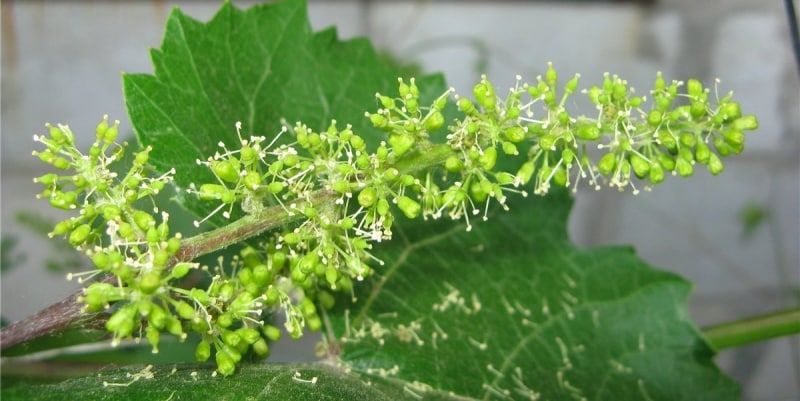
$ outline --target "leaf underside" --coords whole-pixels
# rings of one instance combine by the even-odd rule
[[[192,400],[320,400],[475,399],[564,400],[738,400],[739,387],[713,364],[713,355],[687,314],[686,301],[692,285],[678,276],[649,267],[628,248],[577,249],[568,238],[565,227],[572,201],[565,192],[547,196],[514,200],[510,212],[495,211],[487,222],[475,222],[472,232],[466,232],[462,223],[397,221],[394,240],[375,246],[374,254],[387,263],[356,287],[356,304],[347,295],[325,314],[329,360],[324,364],[244,365],[231,378],[212,377],[210,366],[131,367],[52,385],[3,388],[3,399]],[[362,113],[375,107],[374,92],[386,92],[395,81],[395,73],[381,64],[367,41],[338,42],[334,30],[311,33],[303,1],[287,1],[241,11],[226,2],[211,21],[203,25],[176,10],[170,17],[162,48],[151,51],[156,73],[124,75],[127,108],[140,142],[154,147],[150,160],[162,171],[176,167],[179,187],[186,188],[189,182],[210,182],[213,178],[194,162],[218,151],[217,142],[236,143],[235,121],[243,121],[244,132],[271,137],[279,130],[281,118],[291,122],[301,120],[318,130],[333,120],[352,124],[358,132],[373,133]],[[210,207],[186,197],[181,199],[187,209],[201,216]],[[432,78],[432,94],[444,89],[442,79]],[[103,382],[129,385],[103,387]]]

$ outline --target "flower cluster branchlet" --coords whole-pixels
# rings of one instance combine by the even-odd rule
[[[211,170],[215,181],[190,186],[189,192],[219,205],[198,226],[217,212],[230,219],[234,208],[256,215],[270,207],[281,207],[291,221],[258,247],[247,246],[225,267],[221,259],[208,288],[180,289],[170,283],[197,266],[189,263],[167,264],[180,246],[180,235],[170,237],[165,213],[159,221],[152,214],[134,208],[134,202],[158,192],[171,178],[171,174],[149,179],[144,170],[149,148],[137,154],[132,169],[122,179],[107,169],[122,151],[107,152],[116,135],[117,123],[109,128],[106,120],[98,126],[98,140],[86,157],[76,150],[68,127],[51,127],[50,138],[36,138],[48,147],[37,156],[59,169],[75,171],[70,177],[51,174],[36,179],[47,187],[43,193],[55,207],[81,210],[79,215],[57,225],[53,235],[68,235],[71,243],[89,254],[99,270],[86,273],[111,272],[119,278],[117,285],[94,283],[85,290],[84,302],[90,310],[102,309],[122,300],[106,326],[119,339],[143,333],[156,348],[161,330],[183,337],[189,332],[199,333],[202,339],[195,354],[203,362],[214,353],[219,373],[230,375],[245,352],[268,355],[267,341],[278,338],[280,330],[263,322],[263,314],[282,309],[286,318],[285,329],[294,338],[322,326],[317,307],[331,308],[336,291],[352,292],[353,284],[372,274],[372,267],[383,263],[370,252],[374,243],[391,239],[397,212],[406,218],[463,219],[467,230],[472,228],[471,216],[487,219],[493,203],[505,209],[507,194],[545,194],[553,187],[577,188],[582,179],[598,190],[602,184],[637,192],[663,181],[667,173],[690,177],[698,162],[717,175],[724,169],[720,158],[743,151],[744,132],[758,127],[754,116],[744,116],[730,95],[709,100],[710,90],[697,81],[666,83],[659,73],[650,94],[650,105],[619,77],[606,75],[601,85],[582,91],[597,108],[597,116],[574,116],[566,109],[567,99],[578,91],[578,74],[559,87],[558,76],[551,64],[535,84],[517,82],[503,98],[485,76],[473,89],[473,100],[447,91],[429,104],[422,104],[415,80],[399,80],[397,97],[375,94],[379,109],[365,116],[387,136],[374,149],[348,125],[342,127],[334,121],[320,133],[301,123],[285,127],[274,137],[242,135],[241,123],[236,126],[239,142],[235,145],[220,143],[216,154],[197,163]],[[444,114],[452,98],[461,116],[447,124]],[[595,162],[589,154],[598,148],[601,155]],[[328,194],[330,201],[318,202],[320,193]]]
[[[181,245],[181,234],[170,235],[167,212],[159,212],[152,200],[172,179],[173,170],[156,177],[148,175],[147,163],[151,149],[147,148],[135,153],[127,173],[116,173],[112,167],[123,158],[126,145],[116,145],[119,121],[110,126],[106,115],[96,128],[96,140],[85,155],[76,148],[74,134],[67,125],[52,126],[48,124],[49,136],[35,136],[34,140],[44,145],[45,149],[33,154],[62,172],[49,173],[35,179],[45,187],[39,197],[48,198],[52,206],[67,210],[76,210],[79,214],[58,223],[50,235],[67,237],[70,244],[88,255],[95,266],[94,270],[68,275],[82,282],[103,273],[114,274],[117,283],[95,282],[85,287],[81,299],[87,311],[98,311],[110,308],[119,301],[127,301],[114,308],[105,326],[114,335],[114,344],[128,337],[140,338],[144,335],[157,353],[160,331],[166,331],[181,337],[185,337],[181,324],[171,313],[174,302],[170,281],[183,277],[195,265],[191,263],[170,263],[171,258],[177,253]],[[140,203],[150,199],[151,210],[141,210]]]

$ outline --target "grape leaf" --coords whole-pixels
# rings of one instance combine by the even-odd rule
[[[329,318],[339,340],[331,342],[330,351],[353,371],[367,372],[404,383],[406,389],[423,395],[426,388],[476,399],[673,400],[737,400],[738,386],[712,363],[713,352],[698,334],[686,311],[686,301],[692,285],[678,276],[652,268],[637,258],[631,249],[620,247],[579,250],[568,239],[565,224],[572,201],[564,194],[514,202],[510,212],[497,214],[484,223],[476,224],[472,232],[464,232],[464,227],[424,222],[405,226],[393,241],[375,252],[377,256],[390,263],[368,285],[359,287],[358,303],[338,308]]]
[[[155,74],[123,74],[126,107],[134,130],[142,146],[153,146],[150,161],[161,173],[176,168],[176,186],[186,189],[191,182],[196,184],[216,182],[208,169],[197,165],[196,160],[205,160],[221,149],[218,142],[234,148],[239,142],[235,128],[236,122],[242,122],[242,136],[257,135],[272,138],[280,131],[283,121],[289,124],[301,121],[316,130],[326,129],[333,119],[342,125],[349,124],[373,145],[385,137],[371,125],[363,113],[376,107],[375,92],[394,93],[400,69],[385,65],[365,38],[339,42],[335,28],[331,28],[315,33],[310,29],[305,1],[283,1],[272,4],[256,5],[247,10],[238,9],[227,1],[207,24],[197,21],[175,8],[168,20],[161,48],[150,50]],[[185,207],[199,216],[206,215],[217,204],[198,201],[195,196],[178,196]],[[429,91],[421,97],[429,100],[445,91],[444,82],[440,75],[418,80]],[[219,225],[225,221],[219,218],[211,221]]]
[[[412,395],[403,392],[401,387],[384,380],[375,380],[368,382],[334,367],[320,364],[277,364],[273,365],[248,365],[239,369],[236,376],[227,378],[214,375],[208,366],[190,365],[168,366],[133,366],[104,372],[81,378],[68,380],[61,383],[35,386],[23,385],[2,389],[3,400],[87,400],[110,401],[171,400],[197,401],[218,400],[235,401],[282,400],[373,400],[377,401],[416,400]],[[429,400],[446,399],[444,394],[433,393],[424,398]]]

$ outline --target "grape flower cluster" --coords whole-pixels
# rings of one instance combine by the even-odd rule
[[[188,191],[218,206],[196,226],[218,212],[229,219],[235,206],[252,215],[279,208],[289,217],[285,225],[259,246],[246,246],[235,259],[212,270],[209,287],[184,289],[172,284],[199,265],[175,259],[182,242],[180,235],[169,236],[168,217],[136,209],[134,201],[152,196],[171,180],[172,172],[152,179],[145,176],[148,148],[136,154],[132,169],[121,178],[107,168],[120,157],[122,146],[105,155],[116,136],[117,124],[109,127],[106,119],[97,127],[98,140],[85,156],[76,151],[72,134],[66,126],[50,127],[50,138],[37,137],[48,149],[35,155],[58,169],[76,171],[71,177],[48,174],[36,179],[47,187],[42,194],[56,207],[81,210],[79,215],[56,225],[53,235],[68,235],[68,241],[89,255],[98,269],[85,275],[107,272],[117,277],[117,283],[95,283],[86,288],[83,299],[88,310],[115,309],[106,326],[116,339],[144,334],[155,350],[162,330],[183,338],[191,331],[202,335],[196,351],[197,360],[209,360],[213,348],[218,371],[229,376],[245,352],[268,355],[267,341],[277,339],[281,330],[263,322],[264,313],[281,309],[286,315],[285,329],[294,338],[323,326],[317,308],[331,308],[335,292],[348,292],[384,262],[372,254],[373,243],[390,240],[396,218],[463,219],[467,231],[472,228],[471,216],[487,219],[493,204],[506,209],[507,194],[546,194],[555,186],[576,189],[582,179],[598,190],[602,185],[639,192],[663,181],[668,174],[690,177],[698,163],[715,175],[723,171],[722,158],[744,151],[744,132],[759,126],[754,116],[744,115],[730,94],[721,98],[696,80],[666,82],[659,73],[648,96],[637,96],[624,79],[606,74],[601,85],[581,91],[596,106],[597,116],[573,115],[564,105],[578,90],[579,74],[559,86],[558,74],[551,64],[534,85],[518,81],[503,98],[485,76],[473,88],[472,99],[454,94],[453,88],[424,104],[414,79],[399,79],[397,95],[376,94],[377,111],[365,113],[371,124],[386,134],[375,148],[349,126],[333,122],[320,132],[302,123],[286,126],[272,138],[242,135],[248,127],[236,126],[239,142],[232,145],[220,143],[218,152],[197,164],[211,170],[215,182],[193,184]],[[445,116],[456,110],[460,116],[448,122]],[[596,162],[591,155],[596,151],[602,154]]]

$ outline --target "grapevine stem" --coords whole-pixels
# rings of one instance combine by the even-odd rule
[[[777,337],[791,335],[800,333],[800,308],[792,308],[731,322],[727,322],[704,328],[702,331],[711,347],[717,351],[746,345],[771,339]]]

